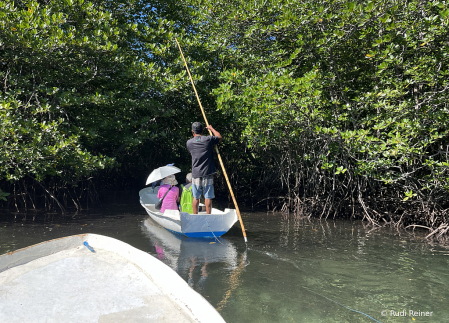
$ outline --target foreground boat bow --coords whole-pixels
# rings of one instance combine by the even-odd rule
[[[199,294],[189,287],[187,283],[165,264],[148,254],[116,239],[94,234],[84,234],[48,241],[0,256],[0,322],[141,322],[225,322],[216,310]]]

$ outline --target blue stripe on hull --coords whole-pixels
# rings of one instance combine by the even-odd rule
[[[179,232],[165,228],[166,230],[177,235],[186,236],[181,232]]]
[[[177,235],[185,236],[193,238],[214,238],[214,236],[215,234],[215,237],[219,237],[227,232],[228,231],[219,231],[213,232],[213,235],[211,231],[205,232],[193,232],[185,233],[179,232],[172,230],[166,228],[166,230],[173,233]]]
[[[219,237],[227,232],[225,231],[219,231],[213,232],[213,235],[211,231],[207,232],[191,232],[185,233],[183,234],[189,237],[204,238],[214,238],[214,234],[217,237]]]

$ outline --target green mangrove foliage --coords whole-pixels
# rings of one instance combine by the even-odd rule
[[[225,135],[222,152],[238,197],[251,199],[254,205],[267,201],[271,206],[324,217],[341,215],[365,217],[373,223],[387,222],[395,225],[419,223],[438,228],[448,222],[449,160],[448,124],[449,72],[449,10],[445,1],[313,1],[248,1],[196,0],[164,1],[123,0],[115,1],[0,1],[0,180],[23,184],[16,191],[27,191],[26,178],[44,188],[46,194],[55,198],[59,188],[82,183],[93,174],[118,185],[131,178],[142,178],[154,167],[171,161],[188,171],[189,157],[184,148],[191,122],[202,118],[174,40],[178,38],[186,56],[210,122]],[[2,200],[24,196],[2,185]]]
[[[164,106],[162,93],[169,91],[174,78],[164,67],[161,57],[171,31],[168,21],[143,12],[144,4],[137,1],[99,1],[68,0],[64,1],[0,1],[0,180],[22,185],[16,191],[27,191],[24,180],[36,183],[50,193],[83,180],[98,170],[120,166],[121,159],[126,152],[140,146],[144,141],[161,136],[161,127],[157,120],[174,115],[175,111]],[[137,20],[136,11],[141,14]],[[53,186],[47,189],[43,186]]]
[[[244,129],[240,136],[257,159],[264,188],[278,187],[269,197],[285,196],[285,207],[315,213],[320,216],[360,213],[374,223],[384,221],[397,224],[421,221],[432,227],[447,221],[449,178],[448,168],[449,78],[449,13],[446,1],[413,1],[404,2],[388,1],[234,1],[230,3],[212,0],[195,2],[202,16],[203,29],[211,45],[221,49],[221,56],[233,60],[220,76],[221,86],[214,90],[220,111],[233,116]],[[259,190],[258,197],[263,198],[266,190]]]

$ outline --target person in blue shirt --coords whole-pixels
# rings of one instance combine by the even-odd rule
[[[223,140],[221,134],[210,125],[204,129],[210,130],[214,136],[203,136],[203,125],[199,122],[194,122],[192,125],[192,131],[193,137],[187,141],[186,146],[192,157],[192,188],[193,200],[192,202],[193,214],[198,214],[198,208],[201,195],[203,195],[205,199],[206,213],[210,215],[212,207],[212,199],[215,198],[213,183],[213,176],[216,172],[213,151],[214,145],[219,143]]]

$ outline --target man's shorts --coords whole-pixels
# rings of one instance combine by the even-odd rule
[[[201,195],[203,195],[205,199],[212,199],[215,197],[214,192],[213,179],[213,175],[203,176],[205,177],[196,178],[192,178],[192,194],[195,199],[200,199]]]

